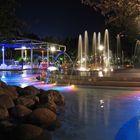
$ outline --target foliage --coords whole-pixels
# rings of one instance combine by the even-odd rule
[[[0,3],[0,35],[1,39],[6,38],[6,39],[9,38],[13,38],[18,35],[20,34],[21,30],[22,24],[16,16],[16,9],[17,5],[16,0],[1,0]]]
[[[111,35],[115,38],[118,33],[123,39],[124,41],[124,46],[126,46],[128,47],[124,49],[128,51],[127,54],[128,56],[130,52],[134,50],[133,48],[132,50],[132,45],[133,43],[133,47],[137,39],[139,39],[140,30],[139,26],[140,14],[140,1],[138,0],[82,0],[82,3],[86,5],[90,6],[97,12],[99,12],[105,17],[106,21],[106,26],[109,30],[110,28]]]
[[[78,40],[77,42],[78,38],[67,38],[64,40],[64,44],[65,44],[67,48],[67,52],[71,58],[72,60],[76,60],[77,55],[78,51],[77,53],[78,47],[77,49],[78,45]]]

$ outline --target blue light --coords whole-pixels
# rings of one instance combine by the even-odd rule
[[[2,52],[4,52],[4,47],[2,47]]]

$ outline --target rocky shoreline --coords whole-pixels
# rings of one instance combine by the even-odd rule
[[[17,140],[51,140],[52,138],[51,132],[60,127],[62,125],[61,124],[58,118],[59,109],[65,104],[63,95],[59,92],[55,90],[50,90],[46,91],[41,89],[37,89],[36,87],[32,86],[28,86],[24,88],[23,88],[16,86],[10,86],[5,83],[2,81],[0,81],[0,139],[4,140],[8,140],[12,139]]]

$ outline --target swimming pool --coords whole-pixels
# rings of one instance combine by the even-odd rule
[[[38,73],[26,72],[22,72],[6,73],[0,74],[2,80],[9,84],[20,85],[20,86],[33,85],[39,88],[48,89],[56,89],[63,92],[63,94],[65,97],[66,103],[65,107],[61,109],[60,118],[62,123],[62,127],[56,130],[53,136],[53,140],[139,140],[140,138],[140,91],[123,89],[117,88],[106,88],[82,87],[72,88],[68,86],[64,86],[60,87],[56,85],[48,85],[40,82],[35,79]]]

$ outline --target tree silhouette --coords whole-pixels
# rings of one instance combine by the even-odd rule
[[[99,12],[104,16],[106,20],[106,24],[110,24],[117,27],[121,28],[121,32],[124,32],[129,29],[138,27],[138,23],[140,19],[140,1],[138,0],[82,0],[81,2],[86,5],[88,5],[92,7],[95,11]],[[136,31],[138,31],[137,33],[140,31],[138,30]]]
[[[111,34],[114,35],[114,39],[118,33],[122,38],[125,47],[124,49],[129,52],[127,54],[129,55],[134,49],[132,46],[140,36],[140,0],[81,0],[81,4],[82,3],[91,7],[97,12],[100,12],[105,18],[106,23],[106,27],[110,29]]]
[[[21,29],[23,24],[22,23],[16,16],[16,10],[17,4],[16,0],[1,0],[0,3],[0,37],[1,39],[6,38],[6,39],[13,38],[17,36],[21,33]]]

